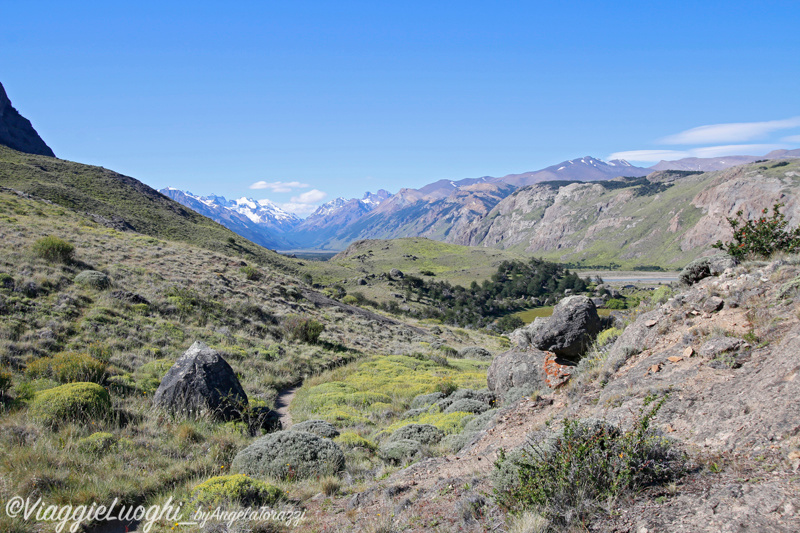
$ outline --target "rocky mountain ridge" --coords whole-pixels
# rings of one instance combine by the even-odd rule
[[[0,143],[13,149],[27,153],[55,157],[54,153],[34,129],[30,121],[24,117],[13,107],[4,87],[0,83]]]

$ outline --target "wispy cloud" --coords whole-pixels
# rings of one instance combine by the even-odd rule
[[[310,214],[315,210],[316,210],[317,206],[312,204],[290,202],[286,203],[279,204],[281,208],[287,211],[295,214],[301,217],[304,217]]]
[[[783,142],[792,143],[800,143],[800,135],[791,135],[793,136],[788,136],[781,139]]]
[[[705,158],[730,156],[735,155],[763,155],[773,150],[789,147],[781,144],[738,144],[736,145],[727,145],[702,147],[685,150],[638,150],[617,152],[610,155],[609,159],[620,159],[640,163],[654,163],[663,160],[669,161],[692,157]]]
[[[249,186],[250,189],[269,189],[275,193],[287,193],[295,189],[309,188],[308,184],[301,183],[297,181],[285,182],[278,181],[274,182],[258,181]]]
[[[714,144],[719,143],[734,143],[759,139],[763,138],[770,133],[781,130],[800,127],[800,116],[786,119],[770,121],[706,125],[697,127],[660,139],[660,143],[671,145]]]
[[[291,198],[291,202],[305,204],[309,204],[321,201],[326,197],[327,197],[327,193],[317,189],[313,189]]]

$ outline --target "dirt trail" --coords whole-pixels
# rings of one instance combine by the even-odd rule
[[[300,385],[281,390],[275,400],[275,410],[278,414],[283,428],[285,430],[290,428],[292,424],[292,419],[289,411],[289,407],[297,391],[301,385]]]

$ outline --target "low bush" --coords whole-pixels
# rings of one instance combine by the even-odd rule
[[[96,432],[87,437],[78,440],[77,445],[78,449],[84,453],[92,455],[101,455],[107,452],[117,444],[118,440],[113,434],[106,432]]]
[[[4,369],[0,368],[0,397],[4,397],[13,384],[12,375],[10,372]]]
[[[54,262],[69,263],[72,261],[75,249],[73,245],[66,241],[54,236],[48,236],[37,240],[33,246],[33,251],[35,255],[44,259],[49,262]]]
[[[104,273],[92,270],[83,270],[73,279],[76,284],[100,290],[108,288],[111,285],[110,278]]]
[[[246,279],[253,281],[257,281],[261,279],[262,275],[260,270],[250,265],[245,266],[241,267],[240,272],[245,275]]]
[[[348,294],[343,297],[341,301],[345,304],[350,305],[354,305],[358,304],[359,300],[355,296]]]
[[[63,352],[50,357],[40,358],[28,364],[25,372],[28,379],[50,378],[61,383],[86,382],[103,383],[107,375],[107,364],[96,359],[85,353],[77,352]]]
[[[621,328],[613,327],[604,330],[600,332],[597,336],[595,340],[597,346],[602,347],[607,345],[613,342],[622,334],[623,330]]]
[[[780,208],[785,205],[777,202],[773,207],[773,213],[771,217],[767,218],[768,208],[763,208],[762,216],[754,220],[743,220],[743,211],[739,210],[736,214],[736,218],[726,217],[727,221],[732,229],[734,240],[724,243],[720,240],[711,246],[724,251],[735,258],[740,259],[749,255],[767,258],[776,252],[797,253],[800,249],[800,226],[787,231],[788,222],[784,214],[780,213]]]
[[[105,388],[95,383],[80,382],[63,385],[42,391],[35,396],[30,405],[29,416],[47,426],[56,427],[61,423],[69,421],[83,422],[104,417],[111,411],[111,402],[109,394]]]
[[[448,413],[462,412],[479,414],[486,411],[491,407],[486,403],[473,399],[463,398],[455,401],[442,412],[450,414]]]
[[[650,422],[664,402],[663,398],[649,408],[643,407],[632,428],[624,432],[600,420],[584,420],[564,419],[562,431],[542,436],[537,440],[532,440],[521,450],[507,456],[501,451],[495,464],[494,480],[496,497],[504,506],[517,511],[536,509],[555,524],[567,529],[577,523],[583,523],[594,514],[601,512],[602,506],[626,493],[648,484],[664,482],[678,476],[683,470],[683,456],[674,450],[664,438],[657,436],[650,426]]]
[[[381,460],[393,465],[401,465],[406,464],[420,455],[420,442],[408,439],[403,439],[383,443],[378,450],[378,455]]]
[[[193,488],[191,493],[194,500],[201,505],[215,506],[224,503],[237,503],[243,506],[252,506],[256,507],[272,505],[285,496],[280,489],[272,485],[241,474],[214,476]]]
[[[313,344],[317,343],[321,334],[325,329],[323,324],[313,319],[299,316],[300,315],[289,315],[283,319],[283,327],[288,337],[298,341]]]
[[[294,431],[305,431],[326,438],[332,439],[340,435],[340,433],[335,426],[328,422],[321,420],[308,420],[294,425],[290,428]]]
[[[340,448],[330,440],[322,438],[311,433],[300,431],[281,431],[260,438],[237,454],[232,463],[232,469],[240,473],[256,476],[270,476],[278,479],[291,480],[333,474],[341,470],[345,463],[345,457]]]
[[[432,425],[428,424],[408,424],[398,429],[391,434],[386,442],[402,441],[407,440],[412,440],[422,444],[434,444],[440,441],[444,436],[444,432]]]
[[[351,449],[359,447],[374,451],[377,449],[377,445],[371,441],[354,432],[344,432],[333,440],[342,447]]]
[[[435,403],[439,400],[443,399],[446,396],[441,392],[434,392],[434,393],[418,395],[412,401],[410,407],[413,409],[424,408]]]

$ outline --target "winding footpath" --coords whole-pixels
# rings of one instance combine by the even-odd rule
[[[289,407],[297,391],[302,385],[297,385],[280,391],[275,400],[275,411],[279,414],[279,419],[284,430],[289,429],[292,425],[292,419],[289,411]]]

